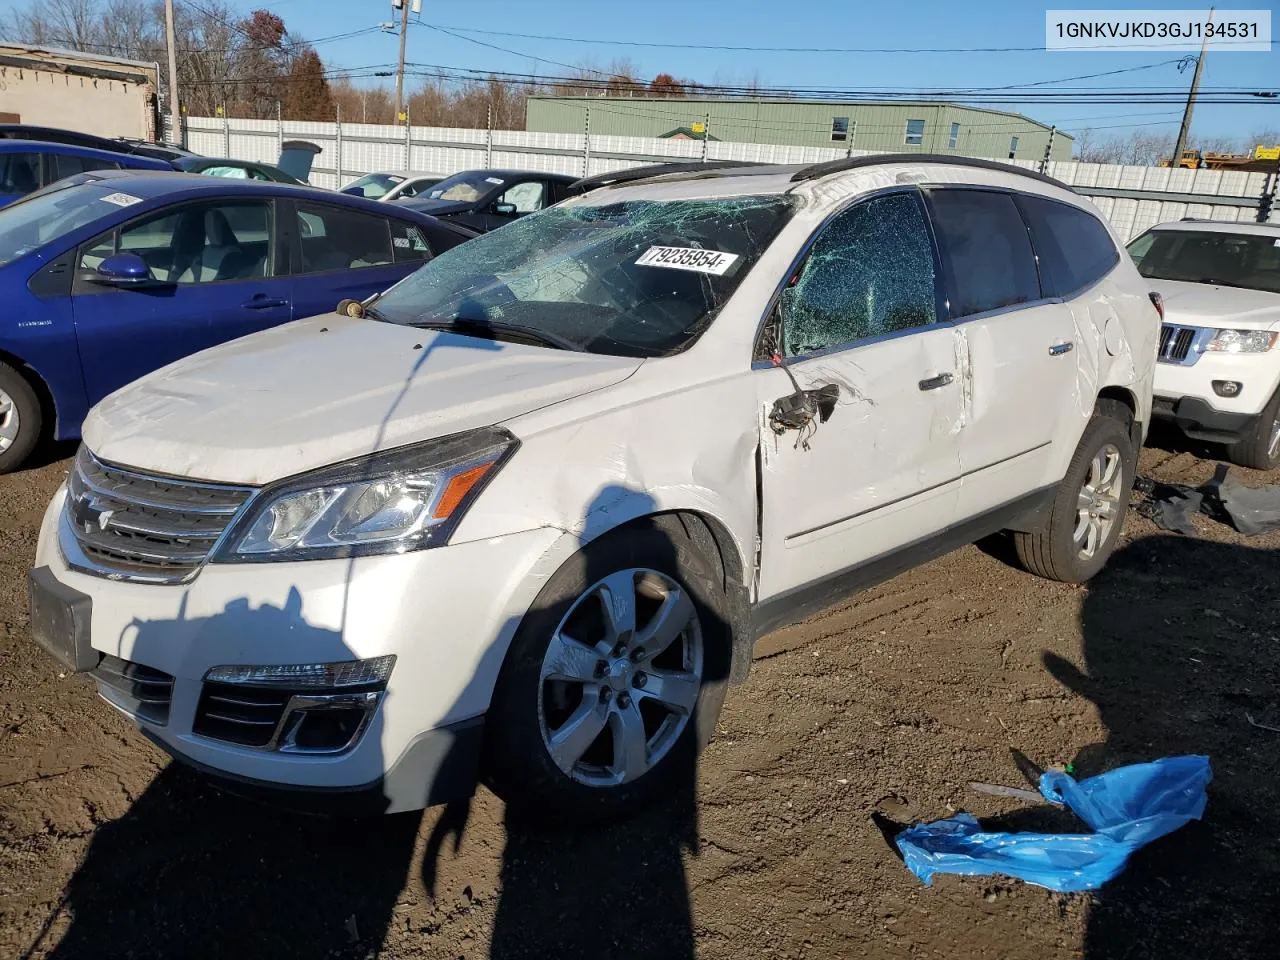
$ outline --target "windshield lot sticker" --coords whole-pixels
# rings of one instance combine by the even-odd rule
[[[103,201],[122,207],[126,207],[141,202],[141,198],[136,197],[122,192],[117,192],[102,197]]]
[[[494,177],[485,177],[486,182],[497,185],[502,185],[505,181],[502,179]]]
[[[724,274],[738,258],[738,254],[695,248],[652,246],[636,261],[636,265],[654,266],[685,270],[720,276]]]

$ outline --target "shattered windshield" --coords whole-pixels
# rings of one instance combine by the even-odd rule
[[[1213,231],[1171,230],[1155,230],[1144,234],[1129,244],[1128,251],[1142,276],[1154,279],[1216,284],[1280,293],[1280,236],[1241,234]]]
[[[444,253],[392,289],[374,305],[373,314],[380,320],[406,325],[490,324],[517,327],[581,351],[635,357],[663,356],[681,350],[695,340],[790,217],[794,200],[778,195],[707,200],[630,201],[594,206],[557,206],[526,217]]]

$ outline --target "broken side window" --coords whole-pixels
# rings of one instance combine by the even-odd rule
[[[901,330],[928,325],[936,321],[936,291],[933,253],[920,201],[915,193],[899,192],[860,202],[835,217],[816,239],[795,282],[782,293],[784,355],[795,356]]]

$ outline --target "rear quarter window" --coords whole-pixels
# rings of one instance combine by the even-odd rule
[[[1023,195],[1017,199],[1027,219],[1039,260],[1042,290],[1045,297],[1069,296],[1099,281],[1120,261],[1120,254],[1106,228],[1096,217],[1074,206],[1040,197]]]

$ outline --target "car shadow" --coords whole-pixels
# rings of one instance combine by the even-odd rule
[[[356,818],[309,816],[228,793],[228,787],[174,761],[159,774],[120,819],[99,825],[39,938],[23,956],[72,960],[123,957],[363,958],[377,955],[395,918],[397,905],[416,868],[427,892],[434,897],[438,873],[466,833],[471,800],[452,803],[433,822],[419,865],[413,863],[424,819],[420,812]],[[493,958],[575,956],[693,958],[695,941],[684,858],[698,853],[695,751],[673,753],[672,787],[656,804],[622,823],[581,823],[507,806],[503,822],[505,837],[489,955]],[[235,600],[214,616],[140,623],[129,655],[144,663],[178,631],[209,638],[271,634],[291,637],[290,650],[313,649],[315,661],[355,659],[340,631],[310,624],[296,589],[276,605]],[[429,926],[397,933],[397,944],[432,956],[454,932]],[[729,656],[706,658],[703,682],[727,682]],[[588,512],[617,505],[620,494],[645,495],[606,486]],[[586,581],[593,584],[619,567],[587,564]],[[381,710],[361,743],[381,744]],[[667,539],[660,563],[673,563],[680,547]],[[713,631],[728,630],[723,620],[705,625]],[[696,730],[701,719],[695,711],[689,722]]]
[[[59,958],[156,957],[362,957],[380,941],[406,877],[420,817],[416,814],[350,819],[299,815],[223,792],[175,760],[137,797],[123,817],[97,826],[88,848],[40,936],[24,955]],[[279,606],[235,600],[213,616],[132,623],[129,656],[142,663],[163,661],[157,650],[183,632],[215,644],[233,636],[281,635],[314,650],[316,661],[355,659],[339,632],[308,623],[298,591],[290,590]],[[361,741],[377,750],[382,742],[380,710]],[[56,946],[48,943],[65,914],[71,918]]]
[[[1171,536],[1141,538],[1117,552],[1089,588],[1082,611],[1084,669],[1050,652],[1043,655],[1045,668],[1066,687],[1094,703],[1108,732],[1106,741],[1083,748],[1074,761],[1078,776],[1090,776],[1121,765],[1181,754],[1208,754],[1214,774],[1205,817],[1137,852],[1126,871],[1092,896],[1083,955],[1091,960],[1182,957],[1253,958],[1275,955],[1275,918],[1280,907],[1280,845],[1276,841],[1275,813],[1280,807],[1280,735],[1251,725],[1249,718],[1280,727],[1280,552]]]
[[[518,957],[693,958],[696,944],[684,858],[698,855],[697,750],[675,750],[668,756],[670,788],[651,806],[623,821],[565,819],[547,808],[527,809],[507,804],[504,813],[505,842],[489,957],[498,960]],[[447,808],[428,840],[422,867],[423,886],[433,892],[443,851],[458,844],[469,820],[470,800]],[[611,509],[628,496],[648,502],[640,514],[657,509],[647,494],[612,485],[601,490],[587,511],[588,518]],[[587,553],[583,582],[594,585],[629,562],[624,554]],[[730,650],[713,652],[708,645],[703,667],[702,683],[723,687],[729,679]],[[661,535],[656,563],[676,569],[680,546],[665,526],[644,524]],[[729,623],[701,604],[698,611],[707,636],[728,636]],[[707,737],[706,720],[694,708],[687,725]],[[545,589],[527,615],[530,620],[548,609]]]

